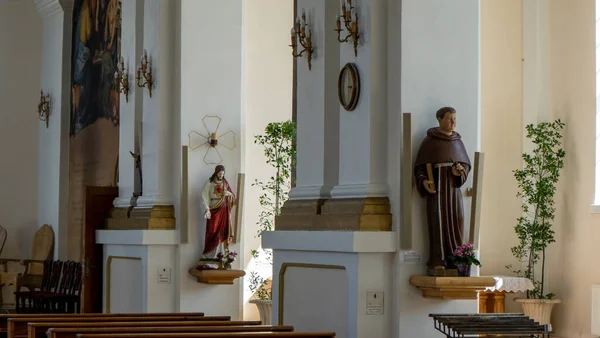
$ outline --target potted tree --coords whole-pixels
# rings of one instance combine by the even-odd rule
[[[296,149],[294,140],[296,135],[296,124],[290,120],[282,122],[272,122],[266,126],[264,134],[255,136],[255,143],[264,146],[266,161],[274,170],[274,174],[266,181],[255,180],[253,186],[259,187],[262,191],[259,201],[262,210],[259,215],[257,237],[261,236],[264,231],[273,231],[275,227],[275,217],[280,214],[282,206],[288,198],[288,194],[292,184],[292,169],[295,164]],[[249,288],[253,295],[253,299],[249,301],[257,306],[261,321],[266,325],[271,325],[272,296],[270,278],[264,278],[255,271],[251,271],[249,278]],[[261,259],[267,264],[272,265],[272,250],[252,250],[251,254],[256,259]]]
[[[513,270],[516,274],[531,280],[535,289],[527,291],[527,299],[515,299],[521,304],[524,314],[542,324],[550,324],[551,313],[555,304],[560,303],[559,299],[554,298],[556,294],[547,292],[545,281],[546,251],[549,244],[555,242],[552,224],[555,215],[554,200],[557,185],[564,163],[565,152],[561,147],[561,131],[566,125],[559,120],[552,122],[542,122],[535,125],[531,124],[526,126],[527,137],[534,145],[533,153],[524,153],[522,156],[524,167],[513,171],[519,190],[517,196],[522,198],[522,207],[523,215],[517,219],[517,223],[514,228],[520,243],[511,249],[513,256],[521,262],[521,269]]]

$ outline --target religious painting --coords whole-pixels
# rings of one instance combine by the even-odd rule
[[[118,174],[119,132],[119,108],[120,96],[114,84],[115,72],[120,53],[121,23],[121,0],[75,0],[73,16],[72,57],[72,90],[69,153],[69,190],[67,234],[68,240],[67,255],[68,259],[78,261],[82,259],[85,222],[86,187],[98,187],[117,186]]]
[[[70,133],[73,136],[99,119],[109,119],[115,126],[118,124],[120,96],[114,82],[118,59],[120,54],[120,28],[121,6],[120,0],[76,0],[74,5],[73,20],[72,63],[72,99]]]

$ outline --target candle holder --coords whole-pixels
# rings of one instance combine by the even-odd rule
[[[300,57],[306,52],[306,56],[309,70],[311,70],[311,63],[313,50],[312,45],[312,35],[310,29],[307,30],[306,15],[303,9],[302,16],[302,22],[298,18],[295,24],[295,27],[291,29],[291,39],[292,55],[295,57]],[[303,49],[298,52],[297,49],[297,42],[299,42]]]
[[[352,38],[352,43],[353,43],[355,58],[357,55],[357,50],[358,42],[360,35],[358,29],[358,15],[356,12],[355,7],[352,6],[352,0],[345,0],[341,7],[342,11],[341,17],[343,18],[344,22],[344,26],[348,33],[344,38],[341,38],[341,33],[344,29],[341,26],[341,22],[340,15],[337,16],[336,21],[336,30],[338,37],[338,41],[341,43],[349,42],[349,39]],[[354,21],[352,18],[352,14],[354,14]]]
[[[46,128],[50,127],[49,126],[49,121],[50,101],[49,94],[45,94],[42,90],[41,92],[40,101],[38,105],[38,116],[40,120],[46,122]]]
[[[144,88],[144,87],[148,88],[149,96],[152,97],[152,87],[153,83],[151,63],[148,59],[147,52],[145,49],[144,53],[141,59],[141,63],[137,70],[136,78],[138,87]],[[144,81],[140,84],[141,79]]]
[[[114,85],[116,90],[120,93],[124,94],[126,98],[126,102],[128,102],[129,82],[128,73],[124,66],[123,56],[121,56],[119,61],[117,65],[117,70],[115,73]]]

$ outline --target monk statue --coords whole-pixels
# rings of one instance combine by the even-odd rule
[[[225,177],[225,167],[222,165],[217,165],[212,175],[203,187],[202,194],[202,209],[206,222],[206,232],[204,250],[201,260],[217,260],[217,256],[220,252],[224,254],[233,235],[231,216],[231,209],[235,204],[235,197],[229,184]]]
[[[440,127],[430,128],[419,149],[414,167],[415,180],[417,189],[421,196],[426,198],[427,205],[426,210],[429,238],[429,255],[428,266],[430,275],[444,275],[444,269],[455,269],[448,260],[448,256],[453,254],[456,248],[463,244],[464,214],[462,197],[460,187],[466,182],[471,166],[470,161],[460,135],[454,131],[456,124],[456,110],[451,107],[442,107],[437,111],[436,117]]]

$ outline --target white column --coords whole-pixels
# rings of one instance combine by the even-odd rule
[[[50,115],[48,129],[44,122],[40,122],[39,150],[39,224],[48,224],[54,229],[56,241],[54,257],[65,259],[67,251],[67,231],[69,176],[69,137],[71,98],[71,53],[73,0],[36,0],[35,4],[44,22],[41,88],[50,95]]]
[[[170,0],[145,0],[144,9],[144,48],[148,54],[148,59],[151,64],[153,82],[151,98],[147,88],[143,88],[142,162],[143,192],[141,197],[137,201],[137,206],[145,208],[157,205],[173,205],[174,201],[173,190],[173,171],[174,149],[173,145],[174,83],[175,10],[175,2]],[[137,64],[141,63],[137,59]]]
[[[352,43],[345,43],[340,45],[340,69],[348,62],[354,63],[358,69],[360,80],[360,95],[358,103],[354,110],[349,112],[338,104],[340,114],[339,127],[339,184],[330,192],[333,198],[349,198],[380,197],[388,195],[387,174],[387,19],[387,0],[355,0],[351,3],[357,10],[359,21],[359,44],[356,58]],[[335,17],[330,17],[329,20],[335,20]],[[348,34],[345,30],[340,34]]]
[[[136,116],[142,109],[143,90],[137,86],[135,78],[137,66],[143,51],[144,0],[131,0],[122,2],[121,50],[126,73],[129,77],[129,91],[127,100],[125,95],[121,93],[120,100],[119,153],[119,197],[114,200],[114,206],[118,208],[130,208],[135,184],[135,162],[130,153],[139,151],[136,147]]]
[[[308,0],[298,0],[296,12],[299,18],[305,10],[309,28],[312,33],[312,43],[314,47],[314,51],[311,70],[309,70],[306,58],[302,57],[296,58],[297,123],[297,167],[296,185],[290,192],[290,199],[317,199],[321,197],[327,197],[332,186],[337,184],[339,136],[338,126],[339,120],[337,93],[337,76],[339,69],[339,44],[336,40],[335,33],[335,19],[338,9],[338,1]]]

